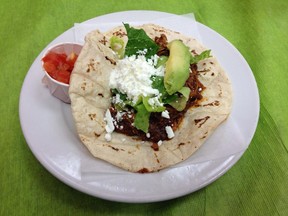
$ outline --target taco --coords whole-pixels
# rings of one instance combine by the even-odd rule
[[[193,38],[185,36],[178,32],[153,24],[131,27],[127,23],[104,33],[96,30],[86,35],[84,45],[75,65],[71,75],[69,92],[72,112],[79,137],[82,142],[95,157],[106,161],[128,171],[141,173],[154,172],[178,163],[190,157],[228,116],[231,110],[232,98],[232,90],[230,81],[216,59],[209,51]]]

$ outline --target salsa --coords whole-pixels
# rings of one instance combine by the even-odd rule
[[[70,78],[71,73],[74,67],[75,61],[77,60],[78,56],[78,55],[73,52],[68,56],[65,53],[61,53],[49,52],[46,56],[42,58],[43,64],[43,66],[47,73],[54,79],[60,82],[67,84],[69,84]]]

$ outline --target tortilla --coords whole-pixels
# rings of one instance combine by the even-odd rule
[[[109,38],[113,35],[120,37],[127,43],[127,38],[124,27],[120,26],[106,33],[102,33],[97,30],[90,33],[86,36],[84,46],[78,58],[71,76],[69,93],[71,101],[72,112],[80,139],[92,154],[96,158],[104,160],[119,167],[132,172],[154,172],[178,163],[185,160],[193,154],[207,139],[213,132],[228,116],[231,110],[232,102],[232,86],[226,74],[214,56],[207,59],[200,61],[197,65],[199,73],[198,78],[206,88],[202,94],[203,98],[196,107],[192,107],[187,111],[183,120],[178,129],[174,132],[176,136],[172,139],[164,141],[157,152],[151,148],[151,142],[138,140],[120,133],[112,132],[112,141],[106,141],[105,136],[105,112],[110,106],[110,101],[109,76],[111,72],[116,66],[118,59],[117,55],[109,48]],[[154,40],[155,36],[159,36],[164,33],[169,41],[176,39],[182,40],[189,48],[191,52],[200,53],[207,49],[194,39],[183,35],[177,32],[152,24],[146,24],[141,26],[135,27],[144,29],[148,36]]]

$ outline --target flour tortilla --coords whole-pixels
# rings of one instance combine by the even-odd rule
[[[113,34],[121,37],[127,43],[127,38],[124,27],[120,26],[106,33],[102,33],[97,30],[90,33],[86,36],[84,46],[78,58],[71,76],[69,94],[70,94],[72,111],[79,137],[83,143],[95,157],[106,161],[119,167],[132,172],[139,172],[143,171],[150,172],[158,171],[162,169],[183,161],[192,155],[205,141],[213,132],[228,116],[231,110],[232,96],[231,83],[223,70],[215,58],[211,57],[198,63],[199,76],[198,78],[206,88],[203,92],[203,98],[197,107],[193,107],[188,110],[179,128],[175,132],[175,138],[163,142],[158,151],[151,149],[151,142],[138,140],[120,133],[113,132],[111,141],[106,141],[105,136],[106,133],[104,116],[106,111],[110,106],[110,90],[108,86],[110,73],[116,66],[118,59],[117,55],[110,50],[109,45],[109,39]],[[190,50],[199,54],[206,49],[198,42],[194,39],[168,29],[152,24],[146,24],[134,28],[142,28],[154,40],[155,36],[159,36],[164,33],[167,36],[168,42],[174,39],[181,39],[190,49]]]

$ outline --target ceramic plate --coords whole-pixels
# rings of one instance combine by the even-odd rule
[[[215,132],[199,150],[186,161],[156,173],[144,174],[129,173],[105,162],[92,157],[86,148],[80,141],[76,133],[71,113],[70,106],[51,96],[48,90],[41,82],[43,75],[41,67],[41,56],[51,45],[62,42],[75,42],[75,27],[68,30],[51,42],[37,57],[29,70],[23,84],[20,97],[20,107],[19,107],[21,126],[28,145],[35,156],[48,171],[63,182],[78,190],[96,197],[115,201],[140,203],[166,200],[182,196],[193,192],[211,183],[228,171],[240,158],[249,145],[256,129],[259,113],[259,99],[257,87],[253,74],[247,63],[240,53],[227,40],[217,33],[204,25],[196,22],[197,31],[200,35],[191,35],[191,22],[190,18],[179,16],[174,19],[172,14],[154,11],[126,11],[105,15],[88,20],[83,24],[101,24],[102,26],[119,25],[123,22],[137,22],[144,23],[160,21],[165,26],[201,40],[205,47],[211,49],[231,80],[233,89],[233,107],[230,117]],[[167,22],[170,18],[176,22],[171,21]]]

